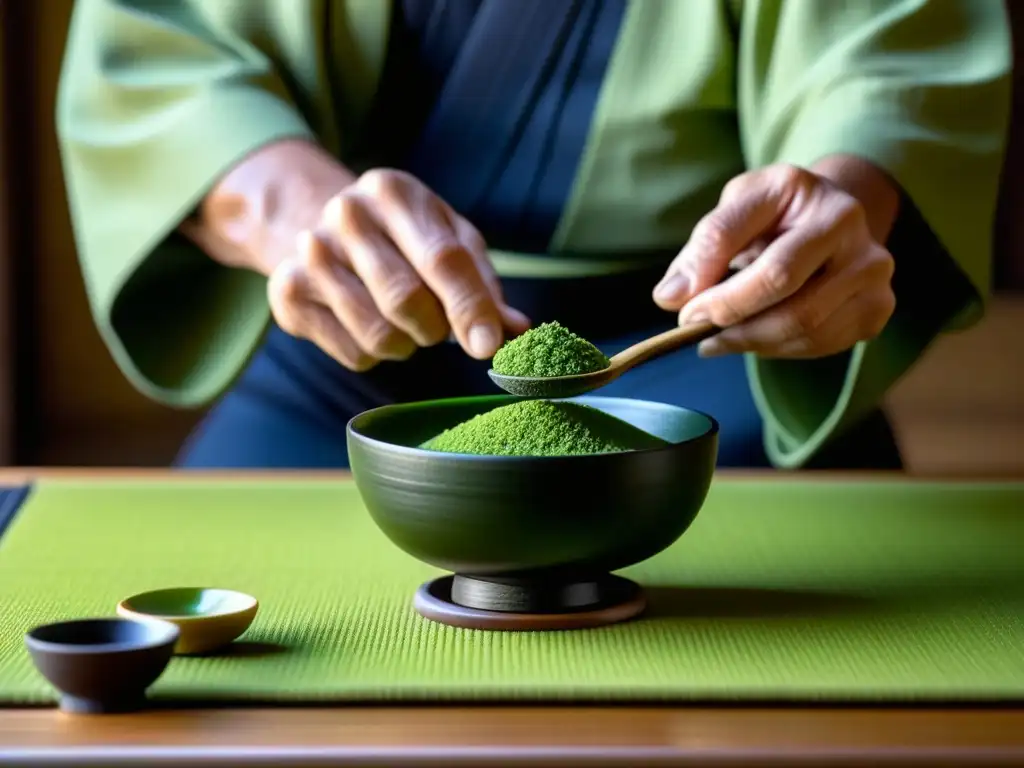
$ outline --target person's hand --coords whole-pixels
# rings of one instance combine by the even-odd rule
[[[895,264],[890,253],[871,236],[865,210],[859,201],[823,177],[809,171],[781,164],[743,174],[726,184],[717,207],[701,220],[653,293],[656,303],[665,310],[679,311],[679,324],[708,321],[726,329],[701,343],[701,356],[748,352],[771,358],[816,358],[846,351],[858,342],[878,336],[894,312],[895,300],[891,284]],[[730,268],[740,270],[723,281]]]
[[[523,314],[506,305],[481,234],[415,177],[399,171],[372,170],[331,199],[323,209],[318,229],[300,233],[296,257],[282,261],[270,275],[268,293],[274,317],[284,332],[312,341],[346,368],[364,372],[383,360],[405,360],[418,348],[436,345],[453,335],[466,352],[479,360],[492,357],[504,341],[506,330],[517,336],[531,325]]]

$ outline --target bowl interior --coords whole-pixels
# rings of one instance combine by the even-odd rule
[[[152,591],[130,597],[122,602],[123,607],[133,612],[161,618],[185,619],[225,615],[243,612],[251,609],[257,602],[252,596],[231,590],[210,588],[179,587]]]
[[[142,622],[123,619],[105,618],[101,619],[86,619],[50,624],[35,628],[28,633],[29,641],[41,649],[62,647],[71,650],[92,651],[155,646],[174,641],[178,635],[178,629],[172,625],[159,622]]]
[[[436,435],[473,417],[521,399],[510,395],[484,396],[436,400],[386,406],[368,411],[355,417],[349,425],[352,431],[364,437],[391,445],[417,450],[419,446]],[[717,429],[717,425],[711,417],[700,412],[656,402],[585,395],[563,400],[596,408],[670,444],[678,444],[697,439]],[[510,460],[511,457],[480,456],[472,458]],[[653,443],[651,450],[659,447]]]

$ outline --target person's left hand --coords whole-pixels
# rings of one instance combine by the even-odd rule
[[[701,356],[748,352],[771,358],[816,358],[846,351],[860,341],[876,337],[894,313],[895,299],[891,284],[895,264],[891,255],[870,233],[866,213],[860,202],[821,176],[792,166],[776,165],[742,174],[726,184],[717,207],[701,220],[655,290],[655,302],[665,310],[678,311],[680,324],[707,320],[725,329],[699,346]],[[741,270],[723,281],[730,268]]]

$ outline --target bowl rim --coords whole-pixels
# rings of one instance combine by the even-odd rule
[[[117,616],[96,616],[51,622],[34,627],[26,632],[24,637],[26,645],[32,650],[55,654],[85,656],[120,652],[129,653],[147,650],[157,650],[175,645],[180,636],[180,630],[175,624],[157,619],[140,620]],[[128,623],[146,626],[152,633],[143,640],[136,642],[121,642],[101,643],[85,645],[48,640],[37,637],[35,633],[53,627],[97,623],[111,624]]]
[[[433,451],[416,446],[402,445],[371,437],[358,429],[358,422],[382,411],[394,411],[411,410],[433,405],[454,403],[460,401],[492,401],[510,404],[515,401],[529,399],[501,393],[486,395],[476,395],[388,404],[365,410],[350,418],[346,426],[346,434],[370,446],[385,448],[390,452],[410,456],[429,456],[439,460],[456,460],[464,462],[499,462],[507,464],[598,461],[625,455],[646,455],[678,450],[682,447],[717,436],[721,428],[717,419],[701,410],[650,400],[584,394],[569,398],[544,398],[554,402],[565,401],[586,403],[595,400],[607,403],[625,403],[648,406],[695,414],[707,420],[708,426],[704,431],[683,441],[670,443],[662,447],[579,455],[527,456],[486,455]]]
[[[182,586],[153,589],[134,594],[119,601],[116,607],[118,615],[130,619],[155,620],[180,624],[194,623],[235,616],[242,616],[258,608],[259,602],[255,597],[247,593],[228,588],[218,587],[197,587]],[[180,591],[178,590],[189,590],[195,592],[212,592],[225,593],[244,599],[245,605],[234,609],[192,614],[154,614],[132,605],[134,601],[157,594]]]

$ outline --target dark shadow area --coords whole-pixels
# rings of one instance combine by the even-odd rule
[[[641,619],[662,618],[707,619],[763,619],[840,617],[869,613],[883,607],[883,601],[844,593],[738,587],[706,587],[650,586],[645,588],[648,599],[648,607]]]

